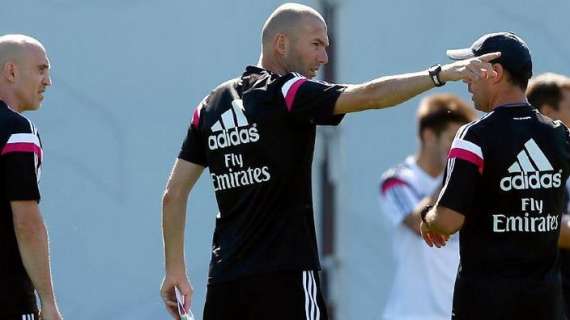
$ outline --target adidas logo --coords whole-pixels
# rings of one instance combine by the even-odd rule
[[[221,119],[215,122],[211,129],[214,134],[208,137],[208,146],[210,150],[215,150],[237,145],[250,143],[259,141],[260,136],[254,123],[251,127],[244,113],[243,100],[237,99],[232,101],[232,107],[221,115]]]
[[[508,172],[513,175],[502,178],[500,182],[500,187],[503,191],[535,189],[543,189],[557,188],[561,186],[561,177],[562,169],[557,173],[553,173],[554,169],[542,151],[533,139],[529,139],[524,145],[523,150],[518,153],[516,161],[508,168]]]

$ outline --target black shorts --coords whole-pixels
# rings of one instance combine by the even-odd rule
[[[564,320],[562,296],[560,283],[550,283],[523,281],[503,281],[499,280],[491,281],[465,281],[458,278],[455,284],[452,315],[452,320],[502,320],[506,319],[527,320]]]
[[[324,320],[328,320],[327,310],[322,296],[317,272],[311,271],[287,271],[257,275],[229,282],[208,285],[203,320]]]

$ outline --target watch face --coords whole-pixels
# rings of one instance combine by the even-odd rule
[[[440,72],[441,70],[441,65],[435,65],[433,66],[428,69],[430,74],[436,74]]]

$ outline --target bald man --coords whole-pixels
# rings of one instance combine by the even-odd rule
[[[346,113],[393,106],[445,82],[492,76],[490,61],[500,55],[495,53],[414,73],[379,78],[359,85],[336,85],[313,80],[320,66],[329,62],[326,49],[329,44],[326,24],[321,15],[310,7],[290,3],[278,7],[267,20],[262,30],[262,52],[257,66],[248,66],[240,77],[223,83],[202,100],[195,109],[187,135],[173,168],[163,196],[163,233],[166,264],[166,274],[161,291],[164,302],[174,318],[178,318],[174,287],[179,287],[186,303],[180,308],[183,313],[190,306],[192,289],[186,274],[183,246],[187,198],[196,181],[207,166],[220,211],[216,219],[204,316],[205,320],[239,319],[265,320],[328,319],[319,283],[318,272],[320,268],[315,232],[311,188],[311,166],[314,148],[316,125],[338,125]]]
[[[38,205],[40,195],[38,187],[43,153],[38,131],[34,124],[21,113],[38,109],[43,99],[43,93],[51,83],[49,72],[50,65],[44,48],[40,42],[33,38],[22,35],[5,35],[0,37],[0,200],[0,237],[2,261],[0,265],[0,319],[6,320],[39,319],[40,313],[36,304],[36,291],[41,303],[41,320],[62,320],[56,303],[51,278],[47,232]]]

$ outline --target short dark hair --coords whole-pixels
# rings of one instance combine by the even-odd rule
[[[508,75],[508,81],[512,84],[518,87],[524,91],[526,90],[529,82],[529,79],[527,75],[525,75],[513,72],[503,66],[503,69],[507,71]]]
[[[438,94],[426,97],[421,102],[417,112],[418,126],[418,133],[421,139],[423,130],[429,129],[439,136],[444,131],[445,131],[450,123],[455,123],[464,124],[475,120],[476,116],[475,110],[458,97],[452,94],[445,93],[443,94]]]
[[[544,73],[532,79],[526,92],[527,99],[529,100],[530,104],[540,110],[546,105],[548,105],[557,110],[559,109],[559,105],[562,99],[562,91],[570,88],[570,78],[559,74],[551,73]]]

